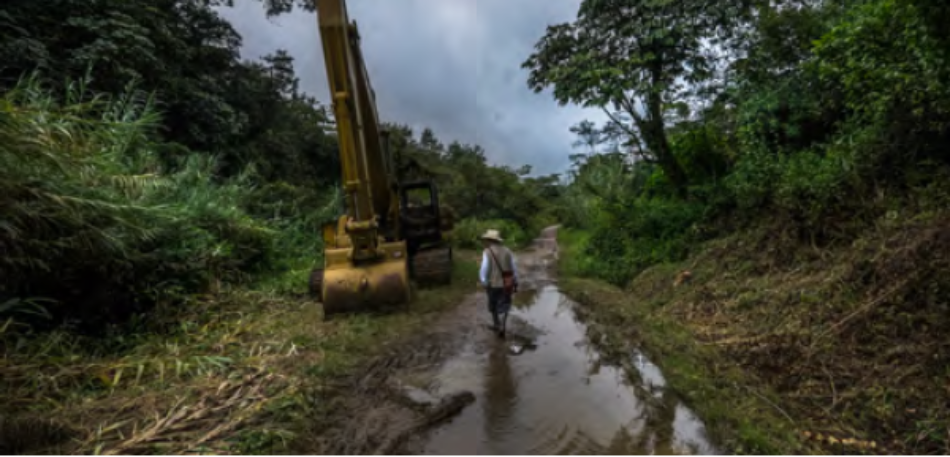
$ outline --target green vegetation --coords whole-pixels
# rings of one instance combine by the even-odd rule
[[[561,190],[561,219],[567,226],[562,266],[566,274],[607,280],[635,299],[604,295],[603,315],[616,317],[615,332],[641,325],[644,341],[709,421],[736,451],[946,453],[948,442],[945,375],[950,359],[944,340],[948,300],[945,229],[950,207],[950,161],[945,149],[950,136],[949,37],[939,24],[950,18],[950,6],[927,0],[736,2],[661,2],[649,0],[585,0],[574,22],[550,27],[524,65],[531,72],[528,85],[536,90],[553,88],[556,100],[603,108],[611,120],[601,127],[585,121],[573,130],[592,152],[575,156],[569,183]],[[748,388],[774,399],[775,406],[739,397]],[[775,420],[746,420],[769,408],[782,411]],[[775,431],[780,425],[800,433],[797,444]],[[596,289],[593,283],[578,283],[577,291]],[[693,279],[674,286],[684,271]]]
[[[161,166],[160,145],[153,139],[160,120],[146,94],[132,91],[113,97],[102,95],[84,100],[80,84],[67,88],[65,103],[56,100],[34,80],[25,80],[2,98],[2,189],[6,213],[2,243],[6,254],[0,262],[8,313],[31,312],[32,317],[13,326],[42,323],[36,319],[43,316],[55,322],[69,322],[95,332],[159,305],[177,302],[192,294],[218,291],[222,282],[236,284],[253,282],[254,275],[312,266],[321,245],[308,228],[337,212],[335,194],[313,195],[283,182],[267,182],[251,167],[236,177],[215,182],[215,160],[210,156],[194,153],[183,157],[173,170]]]

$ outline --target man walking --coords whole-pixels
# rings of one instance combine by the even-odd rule
[[[505,336],[505,327],[508,314],[512,301],[512,295],[517,289],[518,282],[515,255],[503,244],[503,240],[497,230],[491,229],[481,236],[481,240],[484,247],[479,279],[481,284],[486,288],[489,310],[492,314],[493,328],[501,338]]]

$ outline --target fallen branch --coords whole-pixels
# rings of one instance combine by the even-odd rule
[[[874,299],[867,302],[851,313],[839,321],[832,325],[826,330],[813,339],[809,349],[809,352],[806,358],[810,358],[814,353],[817,344],[823,339],[833,333],[838,333],[845,328],[848,323],[853,319],[869,311],[879,304],[910,283],[911,278],[907,278],[885,292],[881,294]]]
[[[176,442],[181,444],[182,451],[188,452],[235,429],[239,425],[252,417],[268,399],[262,391],[276,376],[259,373],[236,382],[224,381],[216,389],[205,394],[194,404],[185,404],[185,399],[181,398],[162,416],[157,417],[151,424],[144,428],[134,427],[129,438],[122,434],[117,425],[101,428],[87,441],[87,445],[96,444],[96,449],[103,455],[131,454],[147,450],[148,446],[158,443]],[[114,431],[120,441],[105,440],[103,434]],[[200,436],[187,442],[181,439],[183,434]]]
[[[748,386],[742,386],[750,393],[754,395],[767,403],[784,416],[793,425],[797,423],[794,420],[786,411],[770,400],[757,392]],[[739,387],[737,383],[735,387]]]
[[[388,455],[393,453],[398,446],[412,436],[428,429],[460,413],[464,408],[475,400],[474,394],[468,391],[453,394],[447,397],[442,400],[420,419],[416,421],[411,425],[392,435],[379,446],[373,454],[376,455]]]

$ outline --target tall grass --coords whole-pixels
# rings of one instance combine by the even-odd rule
[[[319,260],[320,246],[318,223],[336,212],[337,194],[262,182],[251,167],[235,179],[221,181],[215,177],[216,161],[212,155],[193,152],[174,163],[159,153],[164,148],[157,131],[161,117],[151,96],[130,87],[120,96],[90,95],[81,82],[68,85],[65,98],[55,98],[35,76],[24,80],[0,99],[0,279],[0,317],[17,316],[36,325],[40,316],[58,322],[69,320],[95,327],[148,310],[154,304],[173,303],[190,294],[216,291],[223,284],[248,281],[251,275],[276,276]],[[49,312],[35,312],[38,306]]]

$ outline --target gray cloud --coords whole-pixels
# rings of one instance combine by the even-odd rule
[[[381,120],[407,124],[419,131],[427,125],[446,143],[453,140],[481,145],[492,163],[516,166],[531,164],[535,174],[562,172],[567,168],[574,138],[568,128],[586,118],[599,123],[605,118],[601,112],[573,106],[559,107],[548,93],[534,94],[526,85],[527,71],[519,68],[549,24],[570,21],[575,16],[580,0],[348,0],[348,11],[360,26],[364,56],[377,97]],[[244,1],[222,12],[244,37],[243,58],[255,59],[279,49],[286,49],[293,57],[303,90],[326,102],[328,94],[321,44],[314,15],[302,11],[267,19],[259,2]]]

